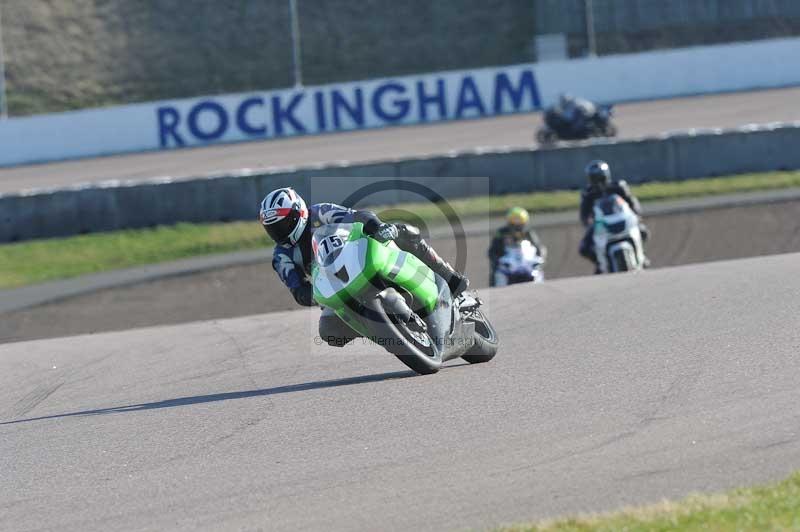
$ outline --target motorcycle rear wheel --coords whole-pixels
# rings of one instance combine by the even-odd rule
[[[605,136],[610,137],[615,137],[618,135],[618,131],[617,127],[613,124],[610,123],[605,126],[604,131]]]

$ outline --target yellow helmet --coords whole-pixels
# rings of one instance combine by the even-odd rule
[[[524,227],[528,224],[530,217],[529,212],[525,209],[521,207],[512,207],[507,213],[506,218],[509,225]]]

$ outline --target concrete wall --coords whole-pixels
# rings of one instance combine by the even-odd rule
[[[288,0],[0,0],[12,116],[106,105],[290,87],[294,85]],[[522,63],[534,59],[528,47],[534,28],[531,0],[338,0],[298,2],[304,84],[311,85],[452,69],[469,69],[501,64]]]
[[[0,242],[142,227],[181,222],[206,222],[256,219],[258,202],[265,193],[279,186],[293,185],[311,202],[342,201],[356,189],[379,178],[406,178],[424,184],[447,198],[486,194],[487,188],[478,180],[460,180],[455,178],[490,177],[489,193],[500,194],[579,187],[584,181],[582,171],[587,161],[598,157],[609,161],[616,175],[635,183],[653,180],[677,180],[745,172],[800,169],[800,123],[726,130],[715,130],[626,141],[596,141],[562,148],[497,152],[468,152],[447,156],[366,164],[290,169],[255,175],[227,175],[198,179],[171,180],[167,179],[125,183],[116,182],[23,194],[0,195]],[[388,203],[412,200],[414,195],[400,191],[387,193],[374,201]]]
[[[17,116],[107,105],[289,87],[293,84],[288,1],[279,0],[0,0],[11,115]],[[310,85],[427,72],[529,62],[537,59],[532,42],[538,34],[567,34],[572,56],[586,55],[585,0],[360,0],[298,1],[304,83]],[[632,53],[647,50],[800,35],[800,3],[795,0],[593,0],[599,53]]]
[[[567,91],[601,102],[649,99],[800,84],[800,68],[790,68],[800,56],[800,38],[635,54],[420,75],[314,87],[157,102],[0,121],[0,166],[136,151],[176,149],[240,141],[355,130],[491,116],[532,111],[554,102],[560,92]]]
[[[622,53],[634,53],[647,50],[683,47],[791,36],[800,34],[800,3],[793,0],[591,0],[592,16],[596,39],[596,50],[599,55]],[[583,0],[537,0],[531,3],[535,13],[536,34],[560,34],[566,37],[570,56],[582,56],[587,54],[589,46],[587,35],[587,2]]]
[[[773,20],[776,27],[782,20],[800,18],[800,4],[794,0],[668,0],[592,0],[595,31],[599,33],[636,33],[657,29],[704,26],[708,31],[739,23],[751,23],[763,19]],[[586,29],[586,0],[537,0],[533,3],[537,31],[543,33],[583,33]]]

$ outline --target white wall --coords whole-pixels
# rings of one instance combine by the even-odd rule
[[[532,111],[552,103],[563,90],[603,102],[658,98],[800,84],[800,38],[765,41],[474,70],[448,72],[294,89],[174,100],[12,119],[0,122],[0,166],[99,155],[150,150],[163,150],[238,141],[391,126]]]
[[[559,92],[565,90],[604,102],[664,98],[678,96],[787,86],[800,84],[800,38],[679,49],[538,64],[535,69],[539,82],[541,95],[545,104],[552,102]]]

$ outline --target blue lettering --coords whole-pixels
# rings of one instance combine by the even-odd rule
[[[284,135],[284,121],[289,122],[292,127],[298,132],[305,133],[306,129],[302,123],[300,123],[294,115],[296,108],[305,95],[302,91],[293,95],[288,105],[284,109],[281,104],[280,96],[276,95],[272,97],[272,105],[274,129],[276,135]]]
[[[382,101],[385,94],[389,92],[393,92],[399,94],[403,94],[407,91],[404,86],[396,82],[390,82],[378,87],[372,96],[371,102],[373,110],[378,117],[387,122],[393,123],[402,120],[409,113],[410,103],[407,99],[396,98],[390,103],[395,110],[390,112],[383,108]]]
[[[465,76],[462,81],[459,92],[457,106],[455,114],[456,118],[462,118],[468,109],[474,109],[478,111],[479,116],[485,116],[485,108],[479,92],[474,80],[471,76]]]
[[[359,127],[364,127],[363,91],[359,86],[354,89],[355,101],[352,105],[339,90],[335,90],[331,92],[333,115],[334,129],[341,129],[342,126],[340,116],[340,110],[344,109],[352,121]]]
[[[247,114],[250,109],[255,106],[264,106],[264,99],[261,97],[252,97],[243,101],[237,108],[236,117],[237,125],[240,130],[249,136],[262,136],[266,135],[267,131],[266,125],[260,126],[255,126],[247,121]]]
[[[324,93],[320,91],[316,91],[314,95],[315,102],[316,120],[317,118],[318,131],[323,132],[327,130],[327,122],[325,106]]]
[[[201,102],[192,108],[188,116],[188,124],[190,132],[195,138],[206,141],[211,141],[219,138],[224,134],[227,129],[229,120],[226,110],[218,103],[209,100]],[[208,131],[203,131],[199,125],[199,116],[206,111],[216,115],[217,122],[216,127]]]
[[[185,146],[185,142],[177,131],[176,131],[180,121],[180,115],[177,109],[173,107],[166,106],[157,108],[159,132],[160,147],[164,148],[168,147],[170,136],[175,143],[179,147]]]
[[[430,95],[425,92],[425,83],[421,80],[417,82],[417,96],[419,104],[419,120],[424,122],[428,120],[427,106],[431,104],[436,104],[438,108],[438,113],[439,119],[443,119],[447,117],[447,106],[445,88],[445,84],[443,79],[437,79],[436,84],[436,90],[434,94]]]
[[[506,73],[498,73],[495,77],[494,108],[494,113],[501,113],[503,110],[503,97],[506,93],[510,97],[513,111],[518,111],[523,104],[523,97],[525,92],[529,93],[531,109],[541,109],[540,97],[537,84],[534,75],[532,71],[528,70],[521,73],[519,78],[519,82],[516,88],[513,86]]]

